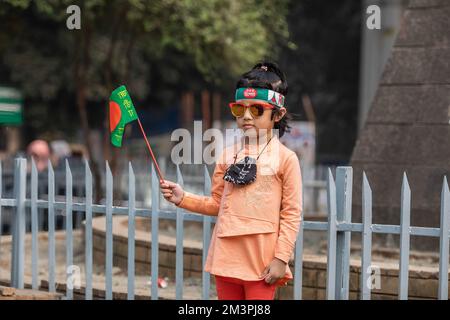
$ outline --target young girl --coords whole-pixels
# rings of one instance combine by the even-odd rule
[[[301,219],[302,186],[299,160],[295,153],[283,145],[278,139],[277,130],[280,137],[289,129],[284,99],[289,89],[284,75],[275,63],[265,62],[256,65],[237,82],[235,102],[230,103],[231,112],[236,119],[238,128],[243,130],[243,138],[248,141],[237,148],[236,144],[225,148],[216,164],[212,180],[211,196],[201,196],[183,190],[178,184],[166,180],[161,182],[161,190],[165,199],[186,210],[207,215],[218,216],[212,237],[204,270],[215,276],[218,300],[253,300],[257,299],[270,300],[274,299],[276,288],[283,285],[293,277],[288,264],[292,254]]]

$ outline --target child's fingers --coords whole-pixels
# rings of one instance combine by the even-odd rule
[[[164,188],[169,188],[171,184],[171,182],[167,180],[160,180],[160,186]]]
[[[168,188],[170,188],[171,189],[175,187],[176,185],[177,187],[177,184],[169,181],[167,183],[166,181]]]
[[[173,187],[177,185],[175,184],[172,185],[172,184],[165,183],[160,186],[162,192],[171,191],[172,191]]]
[[[273,274],[269,271],[270,272],[266,275],[265,279],[264,279],[267,284],[272,285],[278,280],[281,278],[274,274]]]

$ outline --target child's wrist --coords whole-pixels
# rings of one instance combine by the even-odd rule
[[[285,265],[287,264],[285,261],[277,257],[275,257],[275,259]]]
[[[184,189],[180,200],[178,203],[173,203],[177,206],[179,206],[183,200],[185,195]]]

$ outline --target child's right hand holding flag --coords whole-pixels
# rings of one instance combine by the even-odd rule
[[[184,195],[184,191],[179,184],[166,180],[162,180],[161,184],[160,182],[161,191],[163,194],[164,198],[168,201],[173,203],[177,206],[182,200]]]

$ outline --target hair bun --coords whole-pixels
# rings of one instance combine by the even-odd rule
[[[284,74],[275,62],[268,60],[263,60],[254,65],[251,70],[243,74],[237,83],[236,88],[237,89],[241,87],[250,87],[271,89],[272,90],[282,94],[282,95],[286,96],[288,92],[288,85]]]
[[[253,70],[255,69],[260,70],[264,70],[265,72],[269,72],[273,73],[279,77],[282,81],[285,81],[285,76],[284,74],[280,69],[277,63],[268,60],[264,60],[256,64],[253,68]]]

